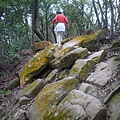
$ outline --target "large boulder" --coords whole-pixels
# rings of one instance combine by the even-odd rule
[[[53,69],[54,68],[63,69],[64,68],[68,68],[72,66],[76,60],[82,58],[80,59],[85,58],[88,54],[88,50],[85,48],[79,47],[81,48],[77,48],[68,52],[63,56],[62,56],[57,59],[55,58],[56,59],[50,62],[52,63],[50,63]]]
[[[105,55],[105,50],[100,50],[102,51],[95,52],[88,56],[88,59],[92,59],[97,63],[103,60],[103,59]]]
[[[111,112],[111,116],[110,120],[120,120],[120,86],[119,89],[115,92],[117,93],[112,94],[112,97],[110,97],[108,103],[108,107]],[[118,82],[118,87],[120,84],[120,82]],[[116,87],[117,89],[117,86]],[[111,99],[110,100],[110,98],[111,98]]]
[[[64,48],[76,46],[86,47],[88,50],[93,51],[98,51],[101,46],[100,44],[100,40],[102,39],[105,34],[105,31],[103,30],[96,30],[91,33],[92,34],[86,35],[78,36],[69,41],[64,44],[62,48]]]
[[[119,63],[119,59],[118,61],[114,59],[116,59],[116,57],[113,57],[109,59],[105,62],[101,62],[96,65],[95,71],[90,74],[90,77],[89,75],[86,81],[95,85],[104,86],[108,83],[110,79],[114,77],[114,71],[117,70],[117,66]]]
[[[78,90],[74,90],[70,92],[68,96],[64,98],[62,102],[61,101],[54,112],[49,111],[46,115],[46,116],[45,120],[105,120],[105,107],[101,102],[101,101],[96,98],[86,94]]]
[[[18,94],[17,98],[19,98],[23,96],[28,96],[26,97],[32,98],[36,97],[36,96],[39,92],[44,86],[45,84],[43,80],[42,79],[38,79],[36,80],[32,83],[30,84],[26,87],[21,90]]]
[[[43,119],[47,120],[46,117],[46,116],[50,116],[48,115],[56,110],[56,106],[65,98],[63,97],[66,97],[69,92],[77,86],[79,82],[79,80],[73,77],[69,77],[67,78],[66,78],[60,81],[56,82],[52,84],[46,85],[41,91],[35,99],[35,100],[30,109],[29,112],[30,117],[28,118],[31,120],[39,120],[37,119],[41,120]]]
[[[89,59],[78,59],[75,63],[70,71],[69,77],[70,76],[75,77],[79,79],[81,83],[82,82],[87,78],[87,77],[89,73],[93,68],[95,66],[95,62],[93,60]]]
[[[38,75],[41,71],[45,69],[49,62],[49,58],[50,60],[53,56],[54,47],[49,47],[51,48],[47,48],[38,52],[30,58],[30,59],[23,67],[18,73],[20,80],[20,85],[22,86],[29,82],[30,81],[31,81],[34,76]]]
[[[52,46],[52,43],[47,41],[42,41],[35,43],[32,47],[33,52],[38,52],[36,51],[42,50],[47,47],[50,46]]]

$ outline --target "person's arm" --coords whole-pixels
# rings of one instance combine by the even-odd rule
[[[69,27],[69,23],[66,17],[64,19],[67,26],[68,27]]]
[[[57,22],[57,14],[56,17],[52,20],[52,24],[55,24],[53,23]]]

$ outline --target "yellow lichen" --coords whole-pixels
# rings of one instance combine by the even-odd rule
[[[20,81],[20,85],[22,85],[22,86],[29,80],[33,77],[35,72],[37,71],[46,64],[48,63],[48,59],[46,58],[46,54],[47,52],[43,50],[44,51],[40,51],[40,52],[35,54],[25,65],[21,70],[19,73]]]
[[[33,109],[37,110],[37,113],[41,113],[34,116],[33,117],[41,115],[39,116],[49,116],[54,110],[55,112],[56,107],[57,107],[56,105],[58,102],[61,96],[61,94],[62,96],[64,92],[67,91],[74,89],[75,87],[79,82],[79,80],[74,78],[68,78],[70,79],[65,79],[60,81],[53,84],[48,85],[43,88],[40,92],[36,98],[34,104],[33,102],[33,107],[35,107],[31,110],[35,110]]]

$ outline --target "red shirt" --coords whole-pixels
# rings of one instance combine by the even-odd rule
[[[52,24],[57,23],[64,23],[68,26],[69,23],[68,22],[67,18],[62,14],[57,14],[54,19],[53,18]]]

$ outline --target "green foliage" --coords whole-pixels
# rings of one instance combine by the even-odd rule
[[[34,1],[32,0],[26,0],[28,1],[22,0],[1,0],[0,5],[0,60],[2,59],[5,61],[7,57],[7,61],[13,57],[14,59],[14,54],[15,54],[20,50],[25,49],[23,48],[28,48],[31,46],[33,34],[32,27],[30,20],[32,20],[33,5]],[[45,39],[49,41],[54,41],[53,29],[52,26],[51,22],[54,17],[57,10],[61,10],[67,17],[69,21],[70,26],[69,27],[66,31],[65,38],[67,37],[71,37],[83,34],[84,33],[89,29],[96,29],[97,23],[96,16],[93,5],[92,1],[82,0],[70,0],[72,1],[66,0],[39,0],[38,2],[39,6],[38,17],[38,26],[40,30],[44,35]],[[103,14],[104,20],[104,22],[103,22],[100,11],[100,7],[98,3],[99,2],[95,2],[98,14],[100,15],[99,18],[101,22],[102,26],[105,21],[105,12],[109,13],[107,19],[110,21],[106,21],[106,23],[111,23],[110,20],[110,16],[109,15],[111,11],[110,10],[109,0],[105,0],[103,1],[99,1],[101,6],[102,6],[104,15]],[[113,3],[115,7],[114,6],[114,11],[118,11],[116,5],[115,0]],[[118,13],[116,13],[117,16],[114,18],[117,26],[117,23]],[[38,37],[35,36],[33,41],[39,41]],[[119,28],[119,23],[117,27]],[[108,27],[112,25],[108,24],[110,25]]]
[[[10,95],[11,93],[11,91],[9,90],[0,90],[0,99],[1,97],[3,100],[6,95]]]
[[[112,47],[115,48],[120,47],[120,40],[117,40],[112,42]]]
[[[3,76],[4,78],[8,77],[8,73],[4,71],[0,71],[0,76]]]

